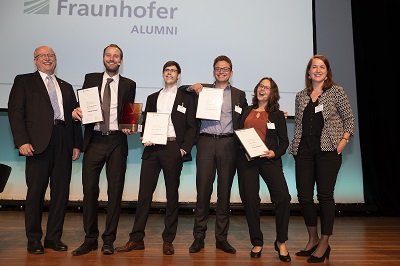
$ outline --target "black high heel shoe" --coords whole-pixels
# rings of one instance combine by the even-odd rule
[[[314,251],[315,251],[318,246],[318,244],[316,245],[310,249],[308,250],[302,250],[298,252],[295,253],[296,256],[300,256],[307,257],[311,256]]]
[[[279,259],[284,262],[291,262],[291,258],[289,253],[289,251],[287,255],[282,255],[280,254],[280,250],[277,244],[277,240],[275,240],[274,245],[275,249],[278,253]]]
[[[331,249],[329,245],[328,246],[325,252],[322,257],[317,257],[312,255],[308,258],[307,262],[310,263],[319,263],[324,262],[325,258],[328,259],[329,259],[329,257]]]
[[[261,246],[261,250],[257,252],[253,252],[253,250],[251,250],[250,254],[251,258],[260,258],[261,256],[261,254],[263,249]]]

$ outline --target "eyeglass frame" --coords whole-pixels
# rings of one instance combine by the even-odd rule
[[[53,53],[50,53],[46,54],[39,54],[33,57],[36,58],[34,59],[41,58],[41,59],[47,57],[51,59],[54,58],[56,58],[56,55]]]
[[[256,87],[267,90],[272,88],[270,87],[262,85],[264,84],[260,84]]]
[[[231,68],[227,67],[221,67],[223,68],[219,67],[214,67],[214,71],[217,72],[227,72],[231,71]]]
[[[176,69],[166,69],[168,68],[164,69],[163,73],[164,72],[171,73],[176,73],[179,71]]]

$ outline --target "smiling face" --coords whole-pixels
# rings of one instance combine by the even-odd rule
[[[46,75],[50,75],[54,74],[57,62],[55,52],[50,47],[46,46],[41,46],[37,48],[36,47],[34,54],[34,63],[39,71],[48,74]]]
[[[180,77],[180,73],[178,73],[178,70],[176,66],[174,65],[172,65],[167,67],[163,70],[163,74],[162,74],[165,84],[166,87],[171,87],[176,85],[178,80]]]
[[[116,47],[107,47],[104,52],[103,57],[103,63],[106,69],[106,72],[111,76],[113,76],[117,74],[122,63],[122,54],[121,50]]]
[[[320,59],[316,58],[314,58],[311,63],[308,73],[310,77],[313,82],[322,82],[327,78],[327,74],[328,72],[327,67],[324,62]]]
[[[256,94],[257,92],[257,98],[259,102],[267,102],[270,95],[271,88],[271,84],[270,80],[266,79],[265,79],[261,81],[257,88]]]
[[[226,61],[218,61],[214,66],[214,71],[213,71],[215,79],[217,83],[227,83],[232,75],[233,74],[230,64]]]

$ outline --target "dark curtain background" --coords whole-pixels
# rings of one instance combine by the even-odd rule
[[[352,11],[355,58],[359,128],[360,132],[360,141],[363,171],[365,204],[370,205],[375,205],[380,215],[395,216],[400,216],[400,182],[399,139],[400,135],[398,131],[400,109],[398,95],[400,90],[399,83],[399,42],[395,41],[399,36],[400,30],[399,26],[400,8],[399,1],[394,0],[372,1],[352,0]],[[340,13],[337,18],[340,19]]]

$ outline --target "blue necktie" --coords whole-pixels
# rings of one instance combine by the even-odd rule
[[[48,91],[51,102],[53,108],[54,114],[54,119],[59,119],[61,115],[60,107],[59,106],[57,94],[55,85],[51,76],[47,76],[46,78],[48,83]]]
[[[113,78],[107,78],[107,83],[106,83],[103,95],[102,103],[103,117],[103,121],[104,122],[100,123],[100,129],[102,132],[106,132],[109,131],[110,113],[111,95],[111,91],[110,84],[113,80]]]

